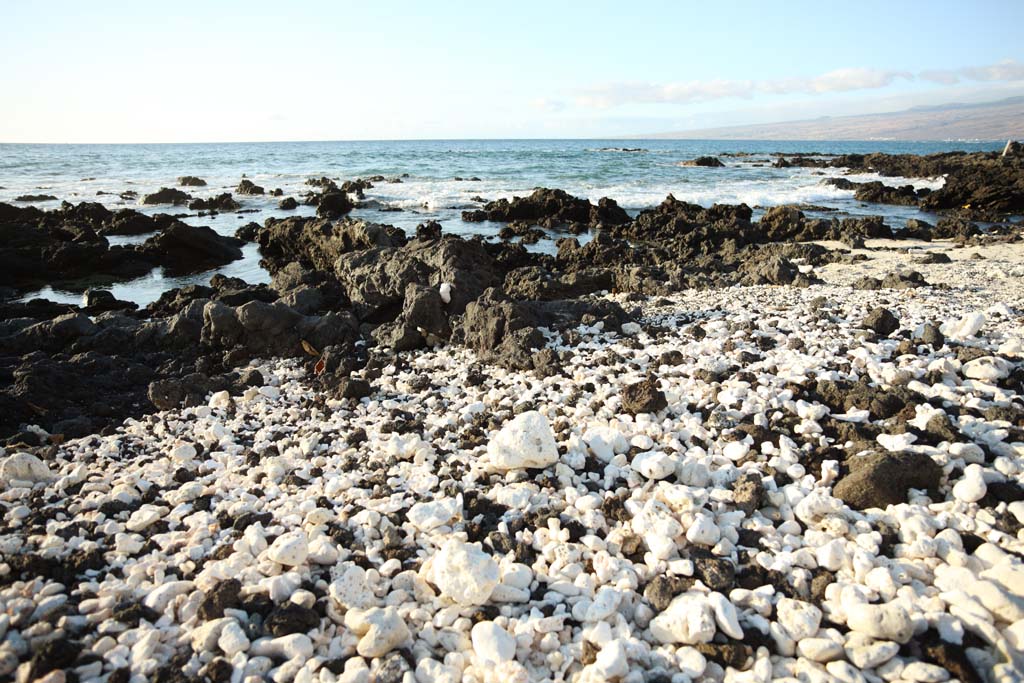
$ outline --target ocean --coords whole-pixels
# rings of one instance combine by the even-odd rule
[[[423,221],[438,220],[449,234],[496,236],[501,224],[462,222],[461,211],[481,206],[473,198],[493,199],[527,195],[536,187],[558,188],[593,201],[608,196],[632,213],[657,205],[670,193],[678,199],[709,206],[714,203],[746,203],[756,210],[780,204],[811,204],[836,210],[821,215],[883,215],[894,228],[911,218],[936,219],[913,208],[856,202],[852,192],[825,185],[822,180],[843,174],[840,169],[772,168],[772,153],[810,153],[837,154],[874,152],[924,154],[955,150],[978,151],[1002,149],[1002,143],[849,141],[567,140],[438,140],[430,141],[389,141],[114,145],[54,145],[0,144],[0,202],[11,202],[22,194],[50,194],[57,200],[32,203],[41,208],[55,208],[62,202],[98,201],[112,209],[128,207],[147,213],[189,214],[184,207],[145,206],[117,195],[131,189],[141,196],[163,187],[176,187],[178,176],[191,175],[206,179],[207,187],[182,189],[199,198],[234,191],[243,175],[270,191],[276,187],[301,200],[307,178],[326,176],[339,181],[382,174],[402,182],[380,182],[365,193],[368,206],[355,209],[351,216],[394,225],[411,232]],[[109,286],[116,297],[145,305],[169,289],[195,283],[205,284],[217,272],[253,283],[269,282],[269,275],[260,266],[256,245],[246,245],[242,259],[217,270],[185,277],[165,277],[159,269],[142,278]],[[278,209],[279,196],[236,196],[244,212],[199,217],[193,211],[182,220],[228,235],[250,220],[262,224],[266,218],[314,214],[315,208],[302,206],[292,212]],[[82,293],[45,288],[25,296],[76,304]],[[719,156],[725,168],[683,167],[678,163],[704,155]],[[938,188],[943,179],[886,179],[886,184]],[[112,244],[145,241],[145,236],[109,238]],[[529,248],[553,252],[554,240],[543,240]],[[861,173],[853,179],[859,182],[883,178]]]

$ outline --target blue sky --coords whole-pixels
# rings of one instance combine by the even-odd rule
[[[995,99],[1024,93],[1023,2],[719,2],[515,2],[260,2],[176,0],[172,3],[124,2],[6,3],[0,13],[0,90],[3,94],[0,142],[141,142],[502,137],[599,137],[893,110],[930,103]]]

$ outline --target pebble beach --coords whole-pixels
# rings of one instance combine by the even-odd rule
[[[40,449],[0,449],[0,677],[20,681],[133,683],[194,680],[295,683],[719,682],[966,683],[1024,681],[1024,253],[1019,242],[972,245],[867,239],[844,262],[794,263],[813,283],[689,289],[659,295],[595,292],[584,298],[618,304],[634,315],[617,330],[593,320],[558,329],[540,326],[548,372],[496,367],[467,347],[432,342],[351,373],[349,396],[323,392],[308,359],[255,357],[245,364],[245,389],[209,391],[200,402],[129,418],[106,433],[46,442]],[[850,287],[865,276],[881,277],[911,262],[930,285],[874,291]]]

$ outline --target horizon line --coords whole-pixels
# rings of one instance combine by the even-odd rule
[[[632,136],[620,137],[491,137],[469,138],[401,138],[266,140],[243,140],[231,141],[219,140],[197,141],[101,142],[12,142],[0,141],[2,146],[69,146],[112,145],[129,146],[158,145],[241,145],[264,144],[384,143],[395,142],[490,142],[581,141],[652,142],[722,142],[727,143],[748,142],[795,143],[852,143],[875,142],[920,143],[945,143],[960,142],[974,144],[1003,143],[1003,138],[982,139],[976,138],[913,139],[883,138],[763,138],[749,137],[722,138],[706,137],[680,138],[664,137],[673,133],[653,133],[651,137]]]

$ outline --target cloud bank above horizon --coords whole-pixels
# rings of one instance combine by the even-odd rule
[[[761,80],[697,80],[659,84],[655,83],[610,83],[577,90],[571,100],[579,107],[603,109],[629,104],[692,104],[728,99],[751,99],[758,95],[816,95],[885,88],[899,81],[917,81],[945,85],[953,85],[967,81],[991,83],[1000,82],[1024,82],[1024,64],[1015,60],[1006,60],[998,63],[980,66],[970,66],[954,69],[933,69],[915,72],[858,67],[836,69],[814,77]],[[554,111],[564,108],[565,103],[557,100],[540,99],[533,101],[536,106]]]

